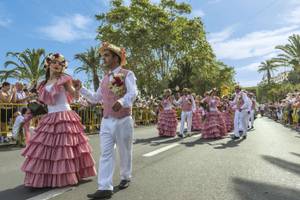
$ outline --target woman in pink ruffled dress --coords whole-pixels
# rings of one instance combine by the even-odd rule
[[[227,96],[225,96],[224,98],[223,96],[222,103],[222,114],[225,121],[227,132],[231,132],[233,129],[233,119],[231,106]]]
[[[221,138],[227,135],[227,131],[225,122],[221,112],[219,111],[217,107],[220,103],[220,99],[216,95],[216,91],[215,89],[211,91],[209,96],[203,99],[202,102],[206,102],[209,106],[209,110],[206,115],[203,125],[202,134],[202,138],[209,139],[214,139]]]
[[[24,182],[25,186],[33,188],[54,187],[62,187],[77,184],[81,179],[96,175],[95,164],[91,154],[91,148],[88,143],[88,139],[85,135],[83,126],[80,121],[80,117],[75,112],[71,110],[69,103],[72,101],[72,97],[76,92],[72,85],[72,78],[63,73],[67,66],[67,62],[61,54],[56,53],[54,54],[49,54],[45,60],[46,76],[46,80],[42,82],[38,88],[39,100],[48,106],[48,113],[42,116],[36,129],[35,133],[22,153],[26,158],[21,168],[25,173],[25,178]]]
[[[192,122],[192,131],[201,131],[202,127],[202,117],[204,114],[204,110],[200,104],[201,102],[201,96],[196,96],[195,101],[196,108],[194,112],[193,111]]]
[[[171,90],[170,89],[166,89],[164,92],[164,97],[161,103],[161,110],[159,114],[158,124],[159,136],[164,137],[172,137],[176,136],[177,126],[178,124],[176,111],[173,108],[173,103],[174,99],[173,99]]]

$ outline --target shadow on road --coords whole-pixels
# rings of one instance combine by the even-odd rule
[[[23,148],[21,147],[20,147],[14,144],[10,144],[8,145],[0,145],[0,152],[13,151],[21,150]]]
[[[262,158],[272,164],[278,167],[295,174],[299,176],[300,176],[300,164],[298,164],[288,161],[278,158],[270,156],[264,155],[263,154]]]
[[[181,144],[186,146],[187,147],[192,147],[196,145],[204,145],[202,144],[214,145],[210,143],[216,141],[221,140],[219,139],[205,139],[201,138],[194,141],[188,142],[181,142]]]
[[[234,178],[233,180],[235,192],[239,195],[240,199],[241,200],[299,200],[300,194],[300,190],[295,189],[266,183],[256,181],[252,181],[240,178]]]
[[[134,142],[134,144],[139,144],[148,145],[150,144],[152,146],[158,146],[162,144],[169,144],[178,142],[183,140],[182,138],[178,137],[151,137],[153,138],[140,139],[136,139]],[[189,137],[185,138],[183,139],[189,139],[187,138]]]
[[[291,154],[296,156],[300,157],[300,154],[298,153],[291,152]]]
[[[151,142],[155,142],[155,141],[159,142],[160,140],[164,140],[169,138],[172,139],[172,137],[161,137],[157,136],[155,137],[148,138],[142,139],[144,138],[140,139],[135,139],[134,144],[143,144],[147,145],[145,144],[150,144]],[[175,137],[174,138],[175,140]]]
[[[25,185],[20,185],[14,188],[10,189],[9,189],[2,191],[0,191],[0,199],[7,200],[24,200],[30,198],[31,198],[38,195],[48,191],[51,190],[50,188],[40,189],[32,191],[25,187],[23,186]]]
[[[54,188],[39,188],[31,190],[23,185],[20,185],[14,188],[1,191],[0,192],[0,199],[3,200],[25,200],[36,196],[49,191],[53,189]],[[91,179],[87,179],[85,180],[81,180],[78,185],[73,186],[75,187],[94,181]]]
[[[237,140],[231,140],[233,139],[229,140],[225,143],[218,143],[214,145],[220,145],[215,147],[213,148],[215,149],[220,149],[233,148],[238,147],[240,143],[241,143],[245,140],[241,139]]]
[[[158,137],[145,138],[139,139],[135,139],[134,144],[148,144],[154,141],[157,141],[162,140],[167,138],[165,137],[160,137],[156,136]]]

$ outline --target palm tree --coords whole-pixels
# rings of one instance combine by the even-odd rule
[[[264,75],[264,77],[268,78],[267,79],[267,83],[270,84],[272,76],[274,72],[275,71],[276,71],[278,66],[275,62],[275,61],[271,59],[272,60],[267,60],[263,62],[261,62],[261,64],[259,66],[258,72],[266,73]]]
[[[16,61],[12,60],[7,61],[3,64],[6,69],[9,65],[11,65],[15,67],[13,69],[5,70],[0,70],[0,80],[3,81],[8,79],[9,78],[15,78],[19,80],[22,80],[27,81],[32,85],[36,84],[41,77],[45,74],[45,71],[43,65],[43,61],[45,57],[45,50],[41,48],[37,49],[27,49],[22,52],[7,52],[6,57],[10,56],[16,59]]]
[[[292,66],[295,71],[300,70],[300,35],[295,35],[295,34],[293,35],[288,38],[289,44],[276,46],[276,49],[283,51],[282,53],[278,55],[278,58],[276,58],[276,62],[277,62],[283,66]]]
[[[93,84],[95,92],[98,89],[100,81],[99,80],[99,75],[103,76],[103,71],[99,68],[101,56],[100,55],[97,47],[91,47],[91,48],[86,51],[87,52],[76,54],[74,58],[82,62],[84,64],[80,67],[77,67],[74,72],[77,73],[82,71],[88,74],[91,74],[93,78]]]

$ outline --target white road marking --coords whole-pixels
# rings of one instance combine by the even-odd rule
[[[197,135],[193,135],[192,138],[202,137],[201,136],[201,134],[195,134]]]
[[[70,191],[74,189],[74,187],[66,187],[68,188],[63,188],[53,189],[49,191],[36,196],[32,197],[26,200],[48,200],[55,197],[60,195],[68,191]]]
[[[179,143],[175,143],[170,145],[169,145],[158,149],[154,151],[144,154],[143,157],[150,157],[166,151],[179,145],[180,145]]]
[[[173,138],[171,138],[160,140],[156,140],[149,142],[152,143],[162,143],[175,140],[179,138],[177,137]]]
[[[167,146],[163,147],[148,153],[144,154],[143,157],[151,157],[166,151],[175,147],[181,144],[179,143],[181,142],[176,142],[178,143],[171,144]],[[168,139],[156,141],[151,141],[151,143],[161,143],[174,140],[179,139],[177,138],[170,138],[172,139]],[[201,136],[201,134],[198,134],[191,136],[191,138],[200,138]],[[184,139],[190,138],[188,137]]]

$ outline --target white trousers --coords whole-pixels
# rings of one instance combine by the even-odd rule
[[[98,173],[98,190],[113,190],[113,178],[115,163],[115,144],[118,150],[120,159],[120,172],[121,180],[127,180],[131,179],[132,169],[132,157],[133,135],[134,129],[133,120],[131,116],[120,119],[111,118],[102,119],[100,133],[100,145],[101,153],[99,166]]]
[[[251,110],[250,113],[251,114],[247,116],[249,116],[249,126],[250,128],[253,127],[254,123],[255,110]]]
[[[277,114],[278,120],[281,121],[282,121],[283,115],[282,111],[278,111]]]
[[[237,137],[241,137],[243,135],[247,135],[248,123],[249,119],[248,115],[248,111],[244,110],[240,111],[236,110],[235,112],[234,121],[234,135]],[[241,131],[242,131],[242,134],[238,133]]]
[[[185,122],[187,121],[187,126],[188,132],[191,132],[192,124],[192,111],[182,111],[181,114],[181,121],[180,130],[180,134],[183,135],[184,133]]]

